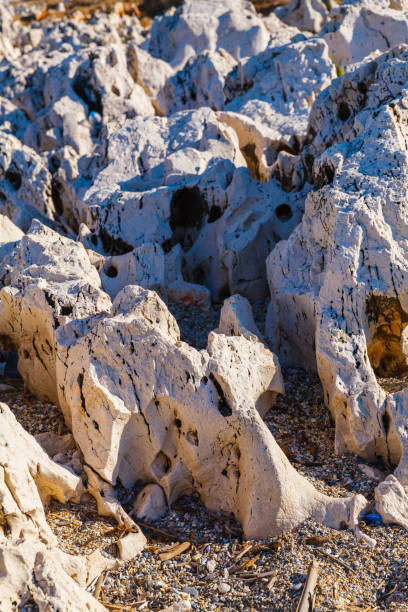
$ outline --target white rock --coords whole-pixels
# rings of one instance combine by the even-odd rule
[[[125,535],[117,540],[117,544],[119,552],[120,559],[125,562],[129,561],[139,554],[142,551],[146,544],[146,539],[139,528],[137,531],[129,533]]]
[[[330,20],[321,33],[329,46],[332,55],[337,65],[346,68],[352,63],[360,62],[374,52],[383,52],[408,41],[408,25],[407,21],[408,7],[405,3],[394,2],[393,0],[379,0],[374,3],[369,0],[355,0],[346,3],[332,12]]]
[[[244,0],[227,0],[222,4],[214,0],[187,0],[180,7],[154,20],[150,30],[150,34],[146,42],[146,48],[152,56],[160,58],[175,66],[181,67],[192,55],[207,51],[218,51],[223,48],[232,55],[237,58],[250,56],[263,50],[268,43],[269,35],[261,19],[256,13],[252,5]]]
[[[167,505],[165,495],[162,488],[156,484],[149,484],[142,489],[135,500],[132,511],[135,517],[144,520],[153,521],[165,515],[167,511]]]
[[[261,343],[241,337],[210,333],[208,351],[197,351],[180,342],[176,323],[156,294],[134,286],[128,286],[116,297],[111,316],[96,320],[89,334],[85,332],[70,349],[57,373],[60,400],[71,411],[72,431],[90,468],[86,467],[88,478],[95,479],[97,473],[108,482],[114,483],[118,476],[125,486],[131,486],[138,480],[157,483],[163,488],[169,502],[197,488],[205,504],[214,509],[233,512],[241,522],[247,537],[265,537],[281,532],[310,516],[338,528],[342,521],[354,527],[366,503],[361,496],[341,499],[322,496],[291,467],[256,410],[256,404],[275,390],[273,383],[276,371],[275,358]],[[89,488],[106,507],[112,497],[100,479]],[[269,510],[265,513],[265,500],[270,500]]]
[[[128,284],[140,285],[144,288],[164,291],[165,285],[164,252],[159,244],[144,243],[125,254],[106,258],[103,266],[100,271],[101,280],[103,289],[109,294],[112,299]]]
[[[407,439],[405,434],[408,394],[407,389],[394,393],[385,393],[375,376],[398,376],[407,369],[406,330],[408,305],[406,299],[408,271],[405,254],[405,245],[408,233],[406,216],[402,207],[406,170],[406,154],[401,134],[405,133],[407,69],[408,48],[402,45],[372,61],[358,65],[319,96],[312,110],[309,131],[310,144],[302,154],[315,160],[312,171],[315,188],[307,197],[304,217],[287,242],[278,243],[268,260],[267,264],[272,300],[268,328],[273,348],[281,344],[280,360],[286,364],[298,364],[310,368],[318,367],[326,401],[336,423],[336,448],[338,452],[356,452],[369,461],[374,461],[380,456],[397,466],[396,475],[403,483],[408,482]]]
[[[224,594],[228,593],[231,589],[231,587],[228,583],[222,582],[221,581],[218,585],[218,591],[223,594]]]
[[[325,3],[321,0],[292,0],[289,3],[276,9],[275,14],[277,17],[290,26],[295,26],[301,30],[305,30],[309,32],[318,33],[326,21],[328,16],[328,11]]]
[[[70,499],[79,501],[79,497],[84,490],[81,479],[51,460],[32,437],[21,427],[8,407],[0,403],[0,503],[2,510],[0,514],[0,561],[2,568],[0,576],[0,607],[3,612],[12,612],[15,608],[15,600],[23,602],[32,598],[41,610],[52,607],[74,612],[79,609],[95,612],[100,612],[104,609],[91,595],[81,588],[86,585],[88,574],[88,559],[68,555],[57,549],[57,540],[46,521],[43,505],[52,497],[63,503]]]
[[[169,284],[167,294],[169,299],[180,303],[198,307],[205,311],[209,311],[211,307],[211,291],[204,286],[182,280],[176,280]]]
[[[386,479],[379,484],[375,489],[375,493],[376,509],[386,524],[399,524],[408,530],[408,497],[403,487],[395,476],[389,475]]]
[[[19,357],[18,369],[29,389],[40,398],[57,401],[55,351],[56,333],[62,333],[63,325],[74,319],[83,319],[92,314],[110,309],[111,302],[108,296],[100,290],[100,279],[97,271],[91,264],[84,248],[81,244],[61,236],[52,230],[35,221],[27,235],[23,236],[15,250],[3,263],[7,272],[5,279],[10,286],[4,287],[0,293],[1,304],[0,315],[0,329],[2,334],[10,339],[17,349]],[[68,330],[64,341],[69,343],[70,335]]]

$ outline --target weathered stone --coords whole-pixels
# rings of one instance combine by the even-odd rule
[[[100,279],[97,271],[91,264],[82,245],[62,236],[35,220],[30,230],[20,241],[15,250],[3,263],[8,271],[4,281],[9,285],[1,290],[0,333],[9,338],[17,349],[19,358],[18,368],[28,388],[38,397],[56,402],[57,396],[55,366],[56,357],[55,346],[57,330],[73,319],[82,319],[98,312],[109,311],[111,303],[109,297],[100,290]]]
[[[70,499],[78,500],[84,489],[81,479],[65,468],[52,461],[32,437],[18,423],[9,408],[4,404],[0,404],[0,561],[2,568],[0,576],[0,609],[5,612],[12,612],[15,608],[14,601],[24,602],[31,599],[44,611],[51,606],[72,612],[79,609],[95,612],[100,612],[104,609],[91,595],[80,587],[87,585],[88,567],[86,558],[78,558],[65,554],[56,547],[57,541],[46,521],[43,505],[52,497],[64,502]]]
[[[408,392],[386,393],[375,377],[401,376],[407,371],[406,342],[408,272],[405,253],[405,244],[408,233],[404,206],[406,173],[405,120],[408,47],[401,46],[374,60],[356,66],[319,96],[311,112],[309,131],[310,144],[302,154],[306,160],[315,158],[312,171],[315,188],[307,197],[304,217],[288,241],[278,244],[268,259],[267,265],[272,299],[268,328],[273,347],[281,346],[280,359],[287,364],[298,364],[312,368],[317,367],[324,389],[325,400],[336,422],[336,448],[339,452],[350,451],[374,461],[380,456],[398,468],[395,473],[403,483],[408,482],[408,442],[405,431]]]
[[[305,30],[314,33],[318,33],[326,21],[328,16],[328,11],[325,3],[321,0],[292,0],[289,3],[276,9],[275,13],[282,21],[291,26],[295,26],[301,30]]]
[[[408,530],[408,497],[403,487],[395,476],[390,475],[376,487],[375,492],[376,509],[386,524],[399,524]]]
[[[156,484],[148,484],[139,493],[133,505],[133,513],[135,517],[142,520],[153,521],[163,516],[167,511],[167,505],[165,495],[162,488]]]
[[[97,473],[108,482],[114,483],[118,477],[126,487],[138,481],[154,482],[162,487],[170,503],[181,495],[197,490],[207,507],[234,513],[242,523],[247,537],[264,537],[281,532],[310,516],[333,526],[339,526],[342,521],[353,526],[366,503],[362,496],[340,499],[322,496],[291,467],[257,412],[256,406],[274,397],[276,364],[273,354],[255,339],[210,333],[207,351],[198,352],[180,341],[176,322],[156,294],[134,286],[127,286],[115,299],[110,317],[101,318],[70,348],[65,367],[58,371],[58,385],[63,401],[70,409],[73,434],[90,468],[85,469],[95,479]],[[105,504],[111,495],[106,490],[99,500]],[[98,495],[101,483],[92,485],[91,492]],[[269,510],[265,512],[266,499]]]

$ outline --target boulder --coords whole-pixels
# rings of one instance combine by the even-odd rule
[[[153,56],[169,62],[173,67],[182,67],[189,58],[204,51],[218,51],[223,49],[232,55],[237,59],[254,55],[265,48],[269,39],[269,34],[260,16],[257,15],[251,3],[244,0],[227,0],[222,4],[214,0],[186,0],[181,6],[154,20],[144,47]]]
[[[323,0],[291,0],[289,3],[276,9],[275,15],[289,26],[294,26],[302,30],[316,34],[320,32],[328,17],[328,12],[326,4]]]
[[[311,113],[308,137],[309,144],[302,153],[305,165],[312,164],[311,173],[315,188],[307,195],[304,218],[286,242],[279,243],[268,258],[267,265],[272,301],[267,325],[272,347],[282,346],[280,357],[283,363],[318,369],[323,386],[325,399],[336,423],[336,450],[354,452],[373,462],[381,456],[386,463],[397,467],[395,474],[403,484],[408,482],[406,421],[408,413],[408,389],[387,393],[376,378],[404,376],[407,370],[406,325],[408,321],[406,243],[408,229],[404,206],[407,167],[405,143],[407,104],[406,96],[408,47],[401,46],[375,59],[356,66],[319,96]]]
[[[83,453],[88,474],[114,484],[118,478],[124,486],[130,487],[137,481],[157,484],[162,488],[170,504],[181,495],[197,491],[208,508],[234,513],[243,526],[246,537],[252,538],[276,535],[311,516],[329,525],[339,527],[342,522],[354,527],[367,502],[360,495],[347,498],[329,498],[317,492],[311,484],[292,468],[258,413],[257,406],[272,402],[275,393],[277,364],[273,354],[254,338],[211,333],[207,350],[199,352],[180,341],[177,324],[157,294],[135,286],[127,286],[115,298],[111,316],[97,319],[90,332],[78,338],[56,368],[60,401],[69,408],[73,434]],[[100,498],[105,504],[109,494],[105,493]],[[100,484],[91,487],[100,492]]]
[[[331,55],[338,67],[345,69],[351,64],[362,61],[370,55],[387,51],[400,44],[408,42],[408,5],[402,0],[379,0],[374,3],[369,0],[349,0],[331,11],[330,19],[320,33],[329,46]]]
[[[94,612],[102,612],[103,608],[84,588],[88,582],[88,559],[66,554],[57,548],[57,541],[46,521],[43,504],[53,497],[59,501],[78,500],[84,489],[81,479],[49,458],[32,436],[21,427],[6,404],[0,404],[0,561],[2,569],[0,576],[0,608],[6,612],[15,611],[15,600],[22,604],[33,599],[41,611],[51,608],[73,612],[79,609]]]
[[[121,129],[110,135],[107,153],[108,166],[100,171],[84,196],[84,216],[91,232],[80,238],[87,247],[108,255],[124,255],[146,243],[159,243],[167,255],[180,245],[177,256],[183,264],[183,273],[174,279],[207,286],[214,299],[222,299],[226,292],[238,292],[254,300],[265,298],[267,290],[264,262],[274,243],[288,236],[301,218],[307,186],[297,192],[288,193],[276,179],[260,183],[258,171],[260,164],[255,151],[247,141],[240,146],[237,132],[221,116],[222,122],[209,108],[194,111],[182,111],[168,118],[138,119],[126,122]],[[126,255],[125,260],[133,260],[133,255]]]
[[[0,313],[0,334],[8,338],[18,351],[18,369],[28,389],[40,398],[56,402],[58,396],[55,370],[57,357],[55,352],[56,332],[72,319],[83,319],[92,314],[109,310],[111,303],[109,297],[100,288],[101,282],[97,271],[91,264],[83,245],[63,237],[38,221],[34,221],[28,233],[20,240],[15,249],[2,263],[0,274],[7,286],[0,291],[1,306]]]
[[[399,524],[408,530],[408,497],[403,487],[395,476],[389,475],[386,479],[379,484],[375,489],[375,495],[376,509],[386,524]]]

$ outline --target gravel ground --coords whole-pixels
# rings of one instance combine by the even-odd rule
[[[190,600],[192,610],[236,611],[289,611],[296,607],[310,562],[315,557],[320,565],[316,607],[318,611],[347,610],[408,610],[408,535],[404,529],[394,526],[376,526],[362,522],[360,529],[378,541],[374,551],[358,542],[349,531],[334,531],[309,520],[292,532],[261,543],[243,541],[240,527],[232,518],[207,511],[195,496],[179,499],[167,516],[149,526],[141,525],[149,543],[145,551],[133,560],[107,573],[99,596],[118,610],[158,610],[180,599]],[[357,457],[334,455],[334,427],[324,406],[321,386],[318,377],[298,370],[288,369],[283,371],[287,394],[279,398],[265,420],[284,451],[298,470],[320,490],[330,495],[361,493],[372,501],[378,471],[386,472],[384,466],[376,466],[376,473]],[[99,547],[107,557],[116,557],[116,543],[121,534],[111,519],[98,516],[94,502],[91,498],[79,504],[52,502],[47,510],[47,518],[64,551],[76,554],[87,554]],[[20,423],[33,434],[45,431],[66,432],[60,413],[52,404],[40,402],[24,392],[21,380],[1,378],[1,399],[10,405]],[[201,348],[205,347],[207,332],[217,326],[220,306],[208,314],[170,303],[170,308],[177,317],[183,338]],[[186,551],[165,562],[159,558],[161,554],[178,543],[190,543]],[[256,320],[262,332],[266,305],[258,304],[255,309]],[[130,508],[135,492],[118,492],[126,509]],[[398,381],[382,381],[383,386],[394,388]],[[6,390],[4,383],[14,388]]]

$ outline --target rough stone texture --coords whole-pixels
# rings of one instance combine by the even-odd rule
[[[17,598],[20,604],[32,598],[42,612],[51,608],[72,612],[79,609],[98,612],[104,609],[91,595],[81,588],[87,584],[89,569],[86,558],[73,557],[62,552],[56,546],[56,539],[46,521],[43,506],[52,496],[62,502],[71,499],[78,500],[84,488],[80,478],[51,460],[32,437],[18,423],[6,404],[0,404],[0,559],[2,570],[0,577],[0,606],[2,611],[9,612],[15,609],[14,603]]]
[[[29,232],[21,239],[13,253],[2,262],[2,275],[7,285],[0,292],[1,305],[0,314],[0,334],[8,337],[17,349],[19,358],[18,369],[28,387],[37,397],[57,401],[56,362],[55,344],[57,331],[62,332],[61,328],[72,319],[82,319],[98,312],[110,310],[110,299],[100,288],[100,279],[96,270],[91,264],[85,250],[82,245],[62,236],[38,222],[34,221]]]
[[[163,490],[158,484],[149,484],[142,489],[136,498],[133,507],[133,513],[136,518],[142,520],[153,521],[165,515],[167,511],[167,507],[166,498]]]
[[[282,21],[291,26],[295,26],[301,30],[305,30],[314,33],[319,33],[326,20],[328,15],[327,5],[321,0],[293,0],[282,7],[277,8],[275,13]]]
[[[234,513],[241,522],[247,537],[264,537],[277,534],[310,516],[338,528],[343,520],[352,527],[367,502],[361,496],[333,500],[320,494],[291,467],[256,410],[257,405],[264,406],[277,390],[274,384],[277,366],[273,354],[255,339],[211,333],[207,350],[199,352],[180,341],[177,324],[156,294],[134,286],[127,286],[114,300],[111,316],[95,321],[90,332],[79,338],[59,364],[57,375],[62,403],[70,408],[73,434],[89,466],[105,480],[114,483],[118,477],[126,487],[138,480],[157,483],[162,487],[169,503],[181,495],[196,490],[208,507]]]
[[[408,529],[408,497],[403,487],[395,476],[390,475],[376,487],[375,492],[376,509],[386,524],[398,524]]]
[[[188,0],[178,8],[154,20],[146,44],[146,48],[152,56],[160,58],[175,66],[182,66],[192,55],[205,51],[218,51],[223,48],[237,59],[254,55],[265,48],[269,39],[269,34],[260,17],[256,13],[251,3],[244,0],[227,0],[221,4],[215,0],[200,1],[194,0]]]
[[[166,252],[180,244],[179,259],[184,261],[183,271],[184,281],[206,285],[215,299],[222,299],[226,289],[233,293],[238,292],[254,300],[264,298],[266,293],[265,258],[276,241],[287,237],[300,220],[307,189],[291,193],[286,192],[276,179],[264,183],[257,180],[257,157],[246,140],[241,153],[236,131],[223,122],[209,109],[176,113],[171,118],[137,119],[128,122],[110,138],[107,154],[108,164],[97,176],[92,186],[84,196],[84,209],[92,233],[82,238],[85,245],[102,253],[122,254],[147,242],[159,243]]]
[[[24,234],[8,217],[4,215],[0,215],[0,261],[2,261],[5,257],[11,253],[16,243],[21,239]]]
[[[326,401],[336,422],[336,449],[356,452],[373,461],[380,455],[386,462],[397,465],[396,475],[404,483],[408,482],[406,421],[407,415],[407,390],[387,394],[377,382],[376,376],[400,376],[406,371],[407,269],[405,250],[407,227],[405,211],[406,151],[406,92],[408,47],[402,46],[374,60],[358,65],[321,94],[312,110],[309,131],[310,144],[302,154],[305,165],[314,159],[312,173],[315,189],[308,194],[303,220],[287,241],[277,245],[267,262],[272,301],[268,319],[268,334],[283,363],[298,363],[312,368],[317,366],[324,388]]]
[[[335,62],[341,67],[346,68],[352,63],[361,61],[374,52],[383,52],[393,48],[399,44],[408,42],[408,7],[405,2],[397,0],[378,0],[374,3],[369,0],[348,0],[340,6],[331,11],[330,20],[320,33],[324,38],[329,46],[330,50]]]
[[[35,151],[24,145],[13,135],[0,130],[0,212],[12,219],[17,226],[24,231],[27,231],[33,218],[39,217],[52,219],[55,210],[51,197],[51,176],[43,161]]]

